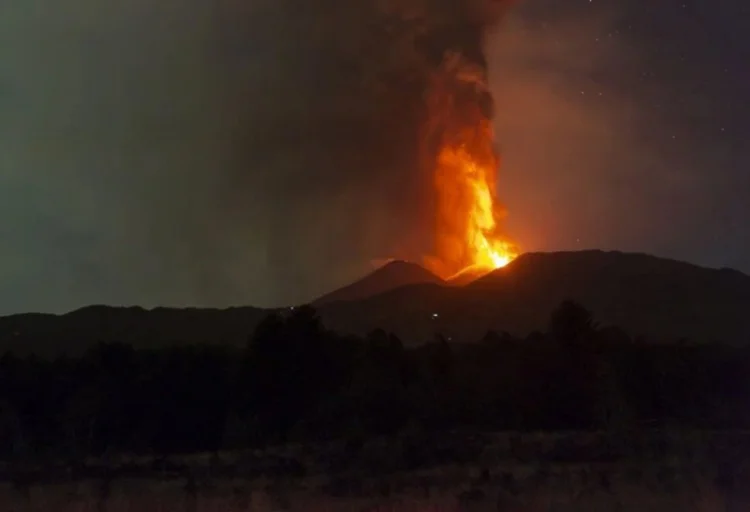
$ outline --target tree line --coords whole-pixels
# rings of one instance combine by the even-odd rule
[[[243,349],[208,344],[139,351],[121,343],[100,343],[80,358],[19,358],[8,352],[0,358],[0,459],[34,456],[82,457],[116,453],[172,454],[235,449],[295,441],[320,441],[392,434],[409,429],[544,430],[637,428],[644,425],[681,426],[704,428],[748,428],[750,415],[746,402],[750,388],[750,349],[708,344],[653,344],[633,339],[617,328],[599,328],[583,306],[567,300],[552,313],[547,331],[520,338],[492,331],[476,342],[450,343],[441,338],[408,350],[395,335],[378,330],[363,338],[342,335],[324,328],[313,307],[301,307],[284,314],[272,314],[259,324]]]

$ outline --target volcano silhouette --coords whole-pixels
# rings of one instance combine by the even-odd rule
[[[401,260],[395,260],[386,264],[360,279],[346,286],[333,291],[315,300],[312,304],[317,306],[330,303],[363,299],[385,292],[409,285],[426,284],[446,285],[443,280],[423,267],[415,263]]]
[[[451,277],[447,281],[447,283],[452,286],[464,286],[476,281],[490,273],[492,271],[482,267],[468,267],[457,274]]]
[[[506,266],[463,285],[448,283],[417,264],[403,261],[391,262],[351,284],[318,298],[313,304],[326,327],[344,334],[366,335],[378,327],[396,335],[409,347],[429,342],[438,334],[457,342],[474,342],[483,338],[488,330],[503,331],[522,337],[536,331],[546,331],[551,312],[565,299],[572,299],[586,307],[601,326],[619,326],[634,337],[655,342],[673,342],[683,339],[698,342],[721,342],[750,346],[750,277],[735,270],[706,268],[678,261],[641,254],[595,251],[524,254]],[[55,354],[80,352],[101,341],[119,341],[140,348],[155,348],[174,344],[211,343],[242,347],[264,316],[281,310],[244,307],[226,309],[128,308],[91,306],[63,315],[25,314],[0,317],[0,354],[10,349],[18,354]]]
[[[735,270],[706,268],[683,262],[642,254],[592,250],[588,251],[525,254],[503,267],[461,286],[454,282],[442,287],[406,286],[364,299],[324,306],[320,311],[326,324],[335,330],[364,334],[378,327],[394,333],[410,344],[428,342],[439,333],[457,340],[479,340],[490,330],[505,331],[518,336],[545,330],[551,313],[562,301],[570,299],[585,305],[601,325],[621,327],[634,335],[661,342],[684,340],[749,344],[750,338],[750,277]]]

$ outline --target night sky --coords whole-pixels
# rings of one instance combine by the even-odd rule
[[[420,96],[409,88],[399,40],[366,41],[369,19],[350,2],[286,0],[190,0],[101,2],[93,0],[20,0],[0,3],[0,314],[28,311],[63,312],[91,303],[185,306],[276,305],[306,300],[361,275],[380,257],[418,258],[425,240],[424,177],[415,171],[413,131],[409,107]],[[750,129],[750,4],[739,0],[526,0],[486,40],[486,54],[496,105],[496,126],[503,162],[498,193],[508,210],[507,231],[524,251],[596,248],[646,252],[716,267],[727,266],[750,272],[750,200],[750,151],[746,142]]]

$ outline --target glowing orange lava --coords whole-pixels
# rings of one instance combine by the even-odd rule
[[[442,278],[450,280],[467,274],[479,275],[504,266],[519,255],[518,248],[500,232],[504,213],[497,200],[496,192],[499,157],[494,145],[494,135],[492,125],[492,97],[489,89],[485,70],[456,53],[448,53],[442,65],[432,76],[426,99],[426,121],[422,129],[422,155],[425,171],[432,176],[435,193],[435,242],[433,254],[425,259],[425,265]]]
[[[500,221],[504,212],[498,206],[495,190],[498,160],[492,146],[492,128],[489,120],[481,120],[472,128],[465,128],[455,142],[443,145],[438,154],[434,176],[437,198],[436,255],[426,261],[430,269],[449,280],[468,273],[480,274],[505,266],[519,254],[515,245],[499,233]]]

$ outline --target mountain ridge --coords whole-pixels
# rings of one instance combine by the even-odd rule
[[[363,335],[378,327],[394,333],[410,346],[431,341],[438,334],[460,341],[477,341],[490,330],[505,331],[521,337],[546,328],[550,312],[564,299],[573,299],[587,307],[601,325],[617,326],[656,341],[674,341],[683,338],[699,341],[750,344],[750,276],[732,269],[714,269],[645,254],[610,251],[573,251],[550,253],[526,253],[507,265],[463,286],[451,286],[415,263],[400,262],[387,265],[350,284],[312,302],[327,327],[345,333]],[[288,308],[265,309],[248,306],[223,309],[114,307],[93,305],[61,315],[29,313],[0,317],[0,352],[55,354],[79,352],[100,341],[120,341],[143,349],[183,343],[214,343],[243,347],[262,317]],[[399,279],[379,279],[390,272]]]
[[[662,341],[672,341],[683,338],[739,344],[750,344],[750,321],[746,312],[750,310],[750,277],[736,270],[712,269],[685,262],[636,253],[591,250],[524,254],[505,267],[496,270],[462,287],[447,287],[438,293],[423,293],[411,286],[397,295],[377,296],[361,302],[342,305],[336,310],[321,310],[324,319],[332,327],[346,332],[379,327],[396,333],[409,341],[417,340],[428,341],[438,333],[458,339],[480,339],[488,330],[507,331],[518,336],[545,329],[550,313],[564,299],[576,300],[591,310],[595,318],[603,325],[622,327],[636,335]],[[378,326],[370,320],[377,319]]]
[[[403,260],[393,260],[365,275],[346,286],[333,290],[314,300],[312,304],[317,306],[329,303],[362,299],[405,286],[427,283],[445,285],[445,281],[422,266],[416,263]]]

